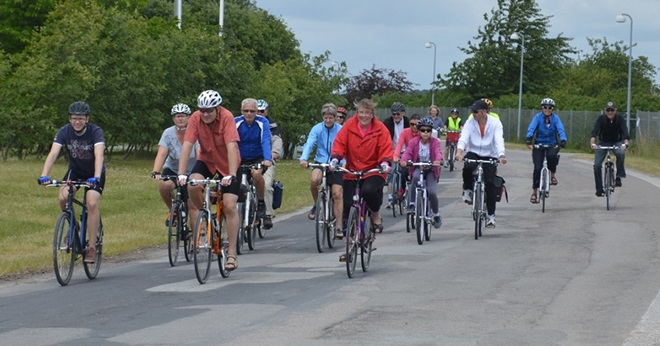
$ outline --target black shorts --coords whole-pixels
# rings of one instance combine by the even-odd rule
[[[205,162],[197,160],[191,172],[191,175],[196,173],[200,174],[206,178],[209,177],[209,178],[214,177],[217,173],[218,179],[222,179],[223,175],[219,172],[211,172]],[[240,182],[238,178],[235,178],[229,186],[221,186],[221,192],[236,195],[238,196],[240,191]]]
[[[70,169],[65,173],[65,174],[62,180],[88,180],[86,179],[93,177],[79,174]],[[86,190],[93,190],[98,192],[102,195],[105,183],[105,172],[102,172],[99,183],[97,184],[93,187],[86,188]]]
[[[328,186],[334,185],[338,185],[342,186],[343,184],[343,179],[344,173],[339,171],[332,171],[328,170],[326,174],[326,182]],[[316,168],[313,170],[321,170],[317,168]]]
[[[249,165],[258,164],[262,163],[264,160],[263,158],[257,158],[259,159],[247,160],[242,160],[241,162],[241,166],[245,165]],[[267,171],[268,167],[264,165],[262,165],[261,169],[263,174]],[[237,175],[240,177],[242,174],[242,170],[240,167]],[[252,176],[249,173],[251,172],[248,172],[248,176]]]

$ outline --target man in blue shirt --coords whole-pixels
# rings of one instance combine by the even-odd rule
[[[257,100],[252,98],[248,98],[242,101],[241,111],[242,115],[235,118],[236,127],[240,138],[239,147],[241,158],[241,165],[249,165],[259,163],[263,164],[261,170],[252,170],[251,173],[259,201],[258,204],[257,217],[261,219],[265,217],[266,209],[264,200],[265,184],[263,173],[272,165],[271,146],[271,135],[269,122],[265,117],[257,115]]]

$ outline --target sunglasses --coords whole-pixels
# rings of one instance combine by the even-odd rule
[[[259,110],[256,112],[261,113],[265,113],[265,110]]]
[[[608,112],[614,112],[615,110],[616,109],[609,108],[605,110]]]
[[[204,114],[208,114],[212,113],[215,109],[216,108],[201,108],[199,109],[200,113]]]
[[[247,113],[257,113],[257,110],[246,109],[242,110],[243,115],[244,114]],[[259,112],[261,112],[260,110]]]
[[[433,129],[429,128],[423,127],[425,128],[421,128],[420,127],[419,132],[426,133],[430,133],[433,131],[431,130]]]
[[[551,106],[543,106],[543,109],[547,110],[551,110],[555,108]]]
[[[392,113],[393,116],[397,116],[401,115],[401,113]]]
[[[347,118],[346,117],[346,116],[341,115],[339,116],[338,117],[338,118],[343,119]]]

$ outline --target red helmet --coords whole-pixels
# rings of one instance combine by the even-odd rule
[[[347,110],[343,107],[337,107],[337,112],[339,113],[343,113],[345,115],[347,114]]]

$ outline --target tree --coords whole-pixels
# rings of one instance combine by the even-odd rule
[[[56,6],[57,0],[33,0],[29,1],[21,0],[4,0],[0,2],[0,48],[11,54],[20,52],[25,48],[31,39],[36,29],[42,26],[46,19],[49,12]]]
[[[482,97],[494,98],[518,92],[520,60],[520,49],[510,49],[517,43],[510,39],[510,34],[517,33],[525,38],[524,87],[526,93],[544,93],[551,88],[555,81],[546,76],[555,74],[566,63],[571,61],[568,55],[576,52],[568,43],[571,39],[563,37],[561,33],[554,38],[548,37],[551,16],[544,16],[534,0],[498,0],[498,7],[484,14],[485,26],[478,29],[478,35],[473,38],[478,42],[468,41],[468,48],[458,48],[469,56],[466,60],[460,63],[454,62],[448,74],[444,76],[439,76],[438,85],[456,98],[455,102],[465,104]]]
[[[363,70],[360,74],[351,78],[346,88],[346,98],[349,102],[353,103],[365,98],[371,98],[377,95],[381,95],[392,92],[407,92],[412,91],[412,87],[413,83],[408,80],[405,72],[401,71],[396,71],[384,68],[376,68],[375,64],[370,70]]]

